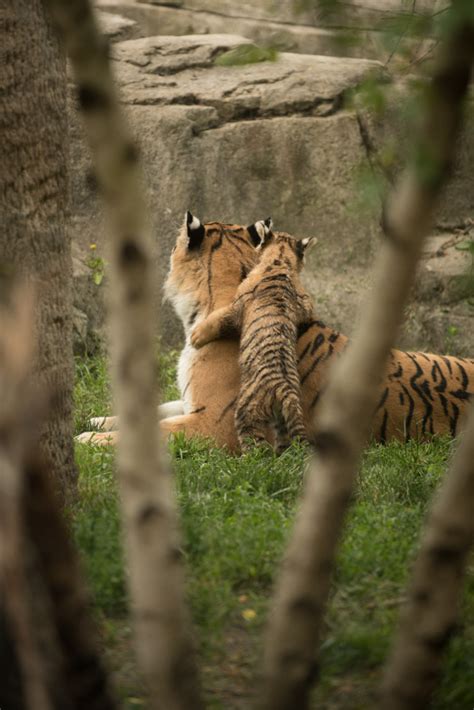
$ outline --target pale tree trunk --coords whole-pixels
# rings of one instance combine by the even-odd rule
[[[65,226],[65,214],[67,202],[67,159],[65,58],[61,55],[57,41],[46,18],[41,0],[0,0],[0,133],[0,270],[14,270],[34,279],[38,298],[36,332],[38,341],[36,370],[39,381],[52,396],[51,412],[43,427],[41,442],[45,456],[51,464],[51,474],[66,498],[74,488],[76,480],[73,450],[72,390],[73,386],[72,317],[71,287],[72,271],[70,243]]]
[[[139,659],[151,690],[153,707],[187,710],[200,707],[199,690],[190,633],[190,624],[184,600],[184,580],[171,477],[167,460],[158,439],[156,358],[154,344],[154,305],[153,293],[157,280],[153,266],[151,234],[149,230],[138,163],[138,151],[128,132],[117,99],[110,71],[105,41],[98,34],[89,2],[85,0],[48,0],[48,4],[68,51],[78,87],[79,102],[94,160],[97,180],[108,210],[110,229],[111,324],[113,371],[113,386],[120,422],[118,461],[129,573],[132,610]]]
[[[32,392],[30,376],[33,351],[33,299],[26,288],[21,292],[16,288],[10,307],[0,311],[0,461],[0,594],[6,613],[5,636],[13,648],[20,666],[20,674],[13,668],[20,701],[33,710],[48,710],[52,708],[95,710],[111,710],[115,707],[100,657],[96,635],[91,616],[91,605],[83,585],[76,553],[69,540],[69,533],[59,510],[59,498],[54,492],[48,466],[41,464],[37,444],[38,427],[31,420],[31,412],[39,409],[38,392]],[[3,708],[14,708],[19,702],[11,704],[12,688]],[[2,677],[2,686],[11,682],[9,677]]]
[[[264,707],[272,710],[307,707],[310,689],[317,675],[316,653],[329,591],[334,558],[345,515],[350,502],[360,456],[368,437],[386,362],[401,321],[425,235],[429,231],[438,194],[452,164],[474,50],[474,27],[459,25],[445,45],[432,83],[427,92],[425,110],[413,161],[389,200],[384,215],[385,240],[376,267],[374,288],[363,312],[358,330],[346,352],[335,365],[318,413],[315,453],[308,472],[304,495],[276,588],[274,610],[269,622],[264,659]]]
[[[22,503],[24,492],[21,471],[25,449],[30,443],[30,434],[26,416],[27,406],[28,377],[33,349],[32,339],[33,312],[32,299],[15,291],[9,309],[4,303],[0,308],[0,390],[2,394],[0,404],[0,596],[4,606],[11,635],[20,667],[21,684],[26,706],[40,710],[50,710],[50,679],[46,662],[41,652],[38,626],[35,622],[33,610],[33,595],[39,591],[32,570],[31,553],[24,535]],[[5,678],[7,686],[11,679]]]
[[[55,673],[59,687],[56,693],[60,700],[59,706],[76,710],[113,710],[117,705],[112,693],[99,648],[98,636],[92,617],[92,604],[84,584],[77,553],[70,540],[70,533],[63,519],[47,473],[47,466],[33,453],[23,465],[23,493],[22,510],[25,523],[24,534],[35,554],[37,572],[41,580],[49,602],[49,623],[54,635],[58,652]]]
[[[430,512],[413,573],[406,606],[401,612],[400,627],[385,671],[380,706],[387,710],[421,710],[429,706],[431,696],[440,675],[443,653],[455,629],[468,556],[474,542],[474,408],[472,408],[465,432]]]

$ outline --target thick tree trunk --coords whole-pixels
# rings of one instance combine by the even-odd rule
[[[456,627],[460,601],[469,553],[474,543],[474,406],[471,410],[468,425],[430,513],[414,569],[408,596],[408,601],[401,614],[400,627],[385,671],[380,706],[387,710],[421,710],[429,706],[432,693],[441,672],[443,654]]]
[[[158,438],[156,357],[154,343],[154,326],[155,306],[153,296],[156,279],[153,268],[152,243],[139,169],[138,151],[129,133],[118,102],[103,38],[99,35],[88,0],[48,0],[48,4],[66,46],[78,86],[79,103],[94,161],[97,180],[107,208],[110,225],[111,322],[113,383],[121,427],[118,451],[118,463],[129,570],[132,608],[139,658],[151,691],[151,707],[169,710],[187,710],[201,707],[200,694],[191,638],[190,622],[184,599],[184,578],[172,483],[166,455]]]
[[[430,229],[433,212],[441,187],[448,176],[453,161],[474,52],[474,26],[458,21],[445,45],[432,83],[427,89],[424,116],[412,162],[388,201],[384,222],[386,239],[376,265],[374,290],[363,311],[359,327],[349,347],[334,367],[318,413],[316,451],[308,475],[306,489],[276,591],[274,612],[270,620],[265,649],[264,671],[265,677],[263,707],[273,710],[287,710],[307,707],[311,687],[317,676],[316,654],[329,591],[335,554],[345,515],[350,502],[360,456],[368,435],[386,362],[401,321],[425,235]],[[455,0],[452,7],[462,10],[463,0]]]
[[[1,131],[0,152],[0,269],[19,271],[35,281],[37,296],[37,356],[36,369],[38,380],[52,400],[49,419],[42,424],[41,443],[46,460],[51,462],[53,476],[66,498],[77,479],[73,456],[72,399],[73,375],[71,300],[72,267],[69,238],[65,226],[67,198],[67,158],[65,57],[61,53],[40,0],[0,0],[0,97],[0,127]]]

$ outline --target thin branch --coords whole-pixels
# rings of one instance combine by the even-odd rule
[[[399,327],[425,237],[431,228],[434,209],[442,186],[450,172],[461,122],[464,97],[467,91],[474,48],[474,27],[459,25],[444,46],[437,71],[427,92],[425,114],[412,164],[403,175],[386,207],[383,224],[386,238],[376,264],[375,285],[351,345],[335,365],[318,414],[315,454],[308,473],[304,495],[276,589],[273,615],[270,619],[265,647],[263,707],[273,710],[307,707],[311,687],[317,676],[318,667],[316,659],[335,555],[345,515],[350,502],[361,453],[367,439],[389,353]]]
[[[153,267],[151,234],[149,230],[137,149],[123,118],[111,74],[106,43],[98,31],[88,0],[46,0],[70,57],[78,88],[79,103],[94,161],[97,180],[107,208],[110,226],[111,327],[114,393],[121,425],[118,458],[133,618],[140,662],[152,691],[152,705],[169,710],[200,707],[199,690],[190,632],[190,625],[184,601],[184,580],[174,500],[168,463],[159,441],[156,410],[157,392],[156,361],[153,324],[157,321],[153,293],[158,280]]]

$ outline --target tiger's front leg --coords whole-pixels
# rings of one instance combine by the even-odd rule
[[[212,341],[224,337],[232,335],[237,335],[235,313],[233,306],[232,305],[215,310],[207,317],[195,326],[191,334],[191,345],[196,348],[200,348]]]

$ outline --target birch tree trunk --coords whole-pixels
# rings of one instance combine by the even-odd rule
[[[132,609],[139,659],[151,689],[153,706],[170,710],[200,707],[199,691],[190,633],[190,622],[185,608],[183,571],[169,466],[158,437],[157,407],[157,379],[153,324],[154,320],[153,290],[157,282],[152,259],[152,247],[138,163],[138,150],[129,133],[120,109],[110,71],[105,40],[98,34],[89,2],[85,0],[47,0],[48,5],[68,51],[78,87],[79,104],[95,163],[96,177],[107,207],[110,225],[111,345],[113,385],[120,423],[118,461],[129,572]]]
[[[77,554],[71,542],[69,532],[58,507],[58,502],[50,483],[46,466],[36,454],[29,457],[24,467],[24,490],[23,503],[25,526],[25,535],[34,549],[38,571],[49,599],[50,623],[57,640],[58,654],[58,664],[57,675],[60,686],[60,694],[66,706],[79,710],[112,710],[118,706],[113,696],[99,649],[98,637],[91,613],[92,604],[84,584]]]
[[[274,710],[307,707],[310,690],[318,671],[316,652],[320,639],[322,622],[328,596],[335,554],[345,514],[349,505],[361,452],[367,440],[385,365],[400,325],[424,238],[429,230],[437,197],[452,165],[474,50],[474,29],[469,23],[458,23],[443,47],[436,72],[427,92],[424,113],[412,162],[388,201],[384,214],[385,240],[376,264],[374,289],[362,313],[359,327],[348,349],[335,365],[319,411],[314,456],[309,468],[304,494],[276,588],[273,614],[270,618],[264,653],[264,678],[263,707]],[[465,11],[462,0],[453,3],[453,8]]]
[[[401,612],[400,627],[385,671],[380,704],[385,710],[421,710],[429,706],[431,696],[441,672],[441,666],[443,653],[455,629],[468,555],[474,543],[474,408],[471,409],[467,426],[452,463],[430,512],[417,559],[415,563],[406,606]]]
[[[44,11],[41,0],[0,0],[0,131],[0,265],[2,273],[12,269],[34,280],[38,299],[37,320],[35,330],[38,342],[35,368],[38,379],[52,396],[52,406],[42,431],[41,443],[44,454],[51,463],[52,475],[66,498],[76,483],[73,446],[72,392],[73,384],[72,313],[71,281],[72,273],[70,242],[65,225],[68,188],[67,174],[66,87],[65,62]]]
[[[52,708],[50,694],[50,680],[46,663],[42,655],[32,607],[32,597],[35,584],[29,563],[30,554],[23,530],[22,502],[24,493],[21,472],[25,447],[29,443],[26,413],[27,384],[33,351],[33,311],[31,298],[23,297],[15,290],[7,307],[4,302],[0,307],[0,390],[2,394],[0,401],[0,596],[6,615],[6,619],[19,664],[22,694],[27,707],[48,710]],[[5,678],[7,685],[11,679]]]

